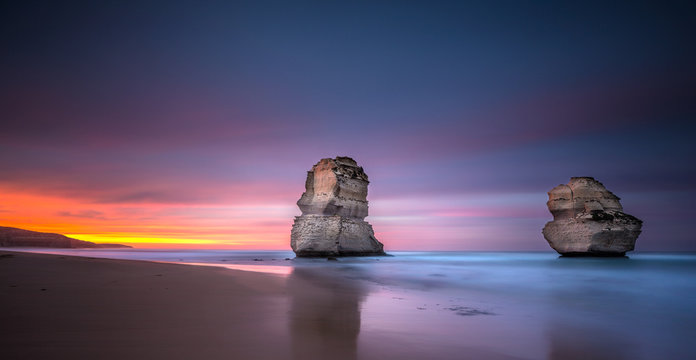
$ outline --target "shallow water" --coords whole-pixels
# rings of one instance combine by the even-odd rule
[[[626,258],[560,258],[553,253],[413,252],[395,252],[389,257],[340,258],[337,262],[323,259],[296,259],[290,251],[167,250],[120,249],[108,250],[30,250],[34,252],[223,266],[240,270],[266,272],[286,277],[289,287],[297,280],[314,284],[317,292],[288,299],[288,321],[297,359],[302,357],[302,349],[317,344],[303,344],[304,339],[315,339],[318,331],[326,338],[327,354],[338,349],[350,358],[388,358],[559,359],[683,359],[696,357],[696,347],[692,340],[696,334],[696,254],[639,253]],[[306,323],[318,324],[312,334],[301,332],[312,331]]]

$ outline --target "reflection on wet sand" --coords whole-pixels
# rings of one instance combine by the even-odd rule
[[[296,286],[306,291],[291,291],[291,304],[289,320],[289,329],[292,341],[293,359],[357,359],[357,346],[361,323],[360,306],[367,293],[367,289],[358,282],[346,279],[344,272],[349,269],[305,268],[295,268],[288,280],[288,285],[291,289]]]
[[[550,341],[548,359],[551,360],[584,360],[588,359],[605,360],[614,360],[635,359],[636,357],[631,354],[631,344],[627,343],[617,334],[604,330],[598,326],[581,325],[556,322],[552,326],[549,336]]]

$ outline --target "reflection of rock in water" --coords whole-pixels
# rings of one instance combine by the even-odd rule
[[[289,326],[292,339],[293,357],[297,359],[357,359],[357,341],[361,323],[360,314],[360,304],[364,297],[366,291],[357,281],[344,278],[340,273],[340,269],[310,269],[295,268],[289,278],[288,284],[291,289],[292,301]]]
[[[602,325],[592,326],[586,325],[582,326],[574,324],[560,323],[555,323],[549,333],[550,346],[548,360],[585,360],[589,359],[598,360],[614,360],[635,359],[631,352],[631,344],[627,343],[622,337],[607,330],[602,328]]]

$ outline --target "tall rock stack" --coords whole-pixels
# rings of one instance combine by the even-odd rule
[[[551,247],[562,255],[571,256],[624,256],[626,252],[633,250],[637,238],[641,232],[642,221],[631,215],[624,213],[618,197],[605,188],[603,184],[591,177],[572,177],[568,184],[561,184],[548,192],[549,198],[547,205],[555,220],[547,223],[542,232]]]
[[[308,171],[304,192],[297,203],[302,212],[301,216],[296,217],[291,234],[291,247],[297,256],[343,256],[384,255],[383,244],[376,239],[371,225],[364,220],[368,213],[367,189],[369,184],[368,177],[351,157],[337,157],[333,159],[327,158],[321,160]]]

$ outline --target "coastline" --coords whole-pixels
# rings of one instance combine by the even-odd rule
[[[179,264],[142,260],[127,260],[14,251],[3,249],[0,254],[0,346],[4,359],[46,358],[59,359],[91,358],[108,359],[193,359],[374,359],[389,358],[412,359],[457,359],[463,352],[472,358],[498,360],[530,358],[505,355],[491,348],[466,346],[445,338],[432,343],[421,338],[418,333],[396,328],[388,332],[364,331],[366,316],[363,309],[370,285],[363,281],[344,276],[345,270],[331,267],[317,271],[313,268],[294,268],[289,276],[231,269],[220,266]],[[385,314],[373,314],[366,317],[389,323],[413,315],[424,315],[419,309],[402,305]],[[382,299],[395,304],[404,301],[387,293]]]
[[[620,359],[687,358],[692,352],[688,337],[696,322],[691,312],[696,286],[691,275],[696,267],[695,255],[640,255],[629,259],[583,258],[569,260],[538,253],[404,253],[383,259],[350,258],[331,261],[312,259],[285,260],[283,252],[238,252],[222,251],[164,252],[114,251],[113,257],[129,256],[119,259],[101,257],[110,254],[97,250],[42,254],[1,249],[0,258],[0,337],[3,359],[52,358],[149,359],[153,358],[353,359],[459,359],[564,359],[573,358]]]

